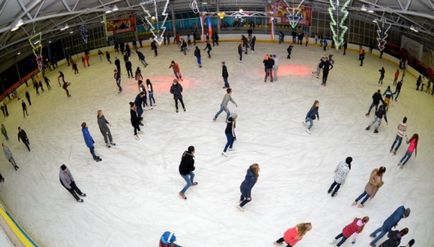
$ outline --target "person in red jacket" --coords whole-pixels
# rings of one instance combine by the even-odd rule
[[[343,228],[342,233],[336,236],[332,243],[333,244],[334,244],[339,240],[337,239],[341,239],[337,244],[336,246],[338,247],[342,245],[349,238],[353,235],[354,235],[352,242],[353,245],[356,241],[356,238],[358,234],[362,231],[365,225],[369,220],[369,216],[366,216],[362,218],[355,218],[352,223],[349,224]]]
[[[177,79],[182,81],[182,79],[183,81],[182,76],[180,72],[180,69],[179,64],[174,61],[171,61],[171,65],[170,63],[169,69],[172,68],[175,76],[176,78]]]
[[[296,245],[296,243],[302,239],[306,233],[312,229],[312,224],[310,223],[299,223],[294,227],[287,230],[284,234],[284,236],[277,240],[274,244],[275,246],[279,246],[284,242],[288,245],[285,247],[292,247]]]

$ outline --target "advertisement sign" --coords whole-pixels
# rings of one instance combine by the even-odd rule
[[[120,33],[130,32],[134,32],[136,29],[136,19],[134,16],[130,16],[132,17],[122,19],[108,20],[106,22],[106,26],[107,34],[110,35],[114,35]]]

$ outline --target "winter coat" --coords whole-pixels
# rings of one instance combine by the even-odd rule
[[[335,171],[334,181],[339,184],[344,184],[347,176],[350,171],[350,165],[345,162],[346,161],[341,161],[336,168]]]
[[[176,83],[178,84],[172,84],[171,88],[170,89],[170,93],[174,95],[174,98],[182,98],[182,94],[181,94],[183,90],[183,89],[181,85],[182,84]]]
[[[201,57],[201,54],[199,49],[195,49],[194,54],[194,56],[198,58]]]
[[[242,54],[243,51],[241,46],[238,46],[238,53],[241,54]]]
[[[225,64],[222,68],[222,77],[224,78],[228,78],[229,75],[228,74],[227,68]]]
[[[22,129],[18,132],[18,140],[27,141],[28,139],[26,132]]]
[[[319,120],[319,118],[318,107],[312,107],[309,111],[306,116],[306,118],[311,118],[309,119],[315,120],[317,116],[318,120]]]
[[[139,51],[136,51],[136,52],[138,56],[139,60],[144,60],[145,58],[144,54]]]
[[[176,63],[172,64],[171,64],[169,68],[172,68],[174,72],[180,73],[178,72],[180,72],[180,68],[178,64]]]
[[[130,120],[133,127],[138,127],[140,123],[139,117],[137,116],[137,112],[133,110],[130,110]]]
[[[194,163],[194,155],[186,151],[185,151],[182,156],[182,158],[179,167],[179,173],[184,176],[195,170]]]
[[[384,115],[385,122],[386,120],[386,124],[388,122],[386,112],[385,106],[383,105],[381,105],[378,109],[375,114],[377,118],[378,117],[380,119],[382,119]]]
[[[65,188],[70,189],[71,189],[71,183],[74,182],[74,179],[72,175],[69,170],[69,169],[64,170],[60,169],[59,174],[59,178],[61,183]]]
[[[94,141],[87,127],[83,128],[82,127],[82,131],[84,139],[85,142],[87,147],[89,148],[93,148],[94,146]]]
[[[6,128],[2,127],[1,129],[1,133],[4,135],[7,135],[7,131]]]
[[[12,153],[9,148],[5,145],[3,148],[4,154],[7,160],[9,160],[13,157]]]
[[[376,194],[380,187],[383,185],[382,176],[380,176],[376,173],[380,170],[376,168],[371,173],[369,181],[366,185],[365,188],[365,190],[370,197],[372,199]]]
[[[286,243],[292,246],[296,246],[294,245],[301,239],[298,239],[298,231],[296,227],[295,227],[288,229],[284,234],[284,239]]]
[[[110,130],[108,126],[109,122],[106,119],[104,115],[103,115],[99,117],[97,117],[97,122],[100,130],[102,134],[107,134],[105,133],[110,132]]]
[[[389,89],[385,89],[387,90],[383,93],[383,97],[384,96],[387,98],[392,98],[393,100],[393,94],[391,90]]]
[[[387,236],[389,239],[382,243],[379,247],[398,247],[401,242],[401,239],[402,237],[399,231],[390,231]]]
[[[377,92],[372,95],[373,103],[374,105],[378,105],[380,102],[380,101],[384,102],[382,98],[382,95],[379,93]]]
[[[400,206],[385,220],[382,227],[384,231],[389,231],[398,224],[401,219],[404,218],[405,211],[405,207],[404,206]]]
[[[247,173],[243,182],[241,183],[240,188],[241,193],[243,197],[251,198],[251,191],[253,187],[257,181],[257,177],[250,168],[247,171]]]
[[[351,223],[343,228],[342,233],[346,239],[350,237],[355,233],[360,233],[363,228],[364,224],[361,219],[357,218],[355,218],[352,223]]]
[[[274,60],[270,58],[266,59],[263,61],[265,69],[272,69],[274,65]]]

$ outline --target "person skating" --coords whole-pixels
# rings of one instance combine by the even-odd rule
[[[381,92],[379,88],[372,96],[372,103],[369,108],[368,112],[364,115],[369,116],[370,113],[373,107],[375,107],[375,113],[378,109],[379,104],[381,101],[384,105],[384,100],[382,98]]]
[[[30,149],[30,143],[27,135],[25,131],[20,127],[18,127],[18,139],[19,143],[21,140],[25,145],[27,147],[28,151],[32,151]]]
[[[275,246],[279,246],[283,243],[285,242],[287,246],[285,247],[293,247],[301,240],[302,240],[305,234],[312,229],[312,224],[310,223],[300,223],[295,226],[295,227],[287,229],[285,232],[281,238],[280,238],[276,241],[274,243]]]
[[[399,77],[400,71],[399,73],[399,69],[397,69],[394,75],[394,79],[393,84],[394,86],[397,82]]]
[[[154,52],[154,56],[156,57],[158,56],[158,52],[157,41],[156,43],[155,38],[151,43],[151,48]]]
[[[31,99],[30,94],[27,90],[25,93],[25,97],[26,97],[29,104],[30,107],[31,105]]]
[[[285,43],[284,42],[284,38],[285,34],[281,31],[279,31],[279,44]]]
[[[69,92],[68,87],[72,84],[69,82],[65,81],[63,84],[62,88],[64,89],[67,95],[67,97],[71,97],[70,93]]]
[[[91,154],[92,154],[94,160],[98,162],[102,160],[100,157],[95,154],[94,147],[94,141],[89,131],[86,123],[84,122],[81,124],[83,137],[86,145],[89,149]]]
[[[211,58],[211,53],[210,53],[212,49],[210,42],[207,42],[206,44],[206,48],[205,46],[204,50],[207,50],[208,58]]]
[[[77,186],[73,177],[71,173],[64,163],[60,167],[59,175],[59,179],[61,184],[65,189],[69,191],[76,200],[78,202],[83,202],[83,199],[78,196],[85,197],[86,197],[86,194],[81,191]]]
[[[331,192],[331,197],[334,197],[337,193],[341,186],[342,185],[344,184],[347,177],[351,169],[352,157],[348,157],[344,160],[346,161],[341,161],[336,168],[334,172],[335,173],[334,180],[334,181],[329,188],[328,191],[329,195]]]
[[[26,104],[24,101],[25,100],[22,100],[21,105],[22,105],[23,117],[26,118],[24,117],[29,116],[27,109],[27,105]]]
[[[390,104],[390,100],[392,99],[393,101],[393,94],[390,87],[389,85],[383,94],[384,97],[385,95],[384,102],[387,107],[388,108]]]
[[[232,90],[231,88],[227,88],[226,91],[227,92],[223,98],[223,99],[220,106],[220,110],[216,113],[213,119],[213,121],[216,121],[217,117],[224,111],[225,111],[227,115],[226,119],[228,119],[230,115],[230,110],[229,112],[228,105],[229,101],[233,103],[237,108],[238,106],[236,102],[235,102],[231,96],[232,92]]]
[[[365,130],[369,131],[371,127],[371,126],[375,125],[374,133],[378,133],[378,128],[380,127],[383,116],[387,125],[388,123],[386,112],[387,112],[386,105],[384,104],[382,104],[375,113],[375,117],[373,122],[368,126],[367,126]]]
[[[343,45],[343,55],[346,55],[346,51],[348,46],[348,44],[346,40],[345,43]]]
[[[51,88],[50,81],[44,74],[43,79],[44,77],[44,81],[46,85],[48,90],[52,89]]]
[[[362,47],[359,52],[360,67],[361,66],[363,66],[363,64],[365,57],[365,51]]]
[[[369,221],[369,218],[370,217],[366,216],[362,218],[355,218],[352,223],[349,224],[343,228],[342,232],[335,237],[332,243],[334,245],[340,238],[340,241],[335,245],[338,247],[344,244],[346,240],[352,236],[353,236],[351,243],[354,244],[356,243],[356,239],[358,235],[359,234],[363,231],[364,227]]]
[[[313,120],[318,119],[319,122],[319,101],[317,100],[315,100],[312,106],[306,115],[305,119],[304,124],[308,124],[307,127],[306,131],[309,135],[310,133],[310,129],[312,128],[313,124]]]
[[[160,238],[159,245],[159,247],[182,247],[178,245],[174,243],[177,241],[175,240],[177,240],[175,234],[169,231],[165,231]],[[169,43],[170,45],[170,42]]]
[[[174,61],[171,61],[171,63],[169,67],[169,70],[171,67],[176,78],[177,79],[182,81],[182,79],[183,81],[182,76],[180,72],[180,69],[179,64]]]
[[[1,132],[3,136],[4,136],[6,141],[10,140],[9,139],[7,131],[4,124],[2,122],[1,127]]]
[[[34,80],[33,82],[33,86],[36,91],[37,95],[39,95],[39,86],[38,82]],[[33,78],[32,79],[33,81]]]
[[[179,193],[179,195],[181,198],[186,200],[188,198],[184,195],[189,188],[189,187],[197,185],[198,183],[194,181],[195,174],[192,172],[195,170],[194,161],[194,156],[195,150],[194,146],[189,146],[187,150],[183,153],[179,167],[179,172],[182,177],[186,182],[186,184],[183,188]]]
[[[397,101],[397,99],[400,93],[402,87],[403,81],[401,80],[397,83],[395,91],[393,94],[395,101]]]
[[[120,59],[119,61],[118,57],[115,57],[115,61],[114,61],[116,68],[119,73],[121,73]]]
[[[59,71],[58,80],[59,86],[61,87],[64,82],[65,82],[64,75],[62,71]]]
[[[385,75],[385,70],[383,66],[380,70],[378,70],[380,73],[380,77],[378,83],[378,84],[382,85],[383,84],[383,80]]]
[[[137,115],[139,119],[140,123],[140,125],[143,125],[142,120],[143,120],[142,116],[143,112],[144,112],[143,107],[145,104],[144,102],[146,102],[146,91],[141,91],[136,97],[134,102],[136,107]]]
[[[293,46],[290,44],[287,49],[287,54],[288,52],[287,59],[289,59],[291,58],[291,54],[292,52]]]
[[[227,67],[225,64],[225,61],[222,61],[222,75],[224,83],[224,84],[223,88],[229,88],[230,86],[228,80],[228,76],[229,76],[228,72]]]
[[[2,103],[0,106],[0,108],[4,117],[6,117],[6,113],[3,105]]]
[[[14,159],[13,155],[8,146],[3,143],[2,142],[2,146],[4,154],[6,158],[12,165],[16,171],[19,169],[19,168],[16,163]]]
[[[311,74],[317,78],[319,78],[319,76],[323,67],[325,60],[329,59],[325,56],[321,57],[321,58],[317,66],[315,71],[311,72],[313,73]]]
[[[136,106],[134,102],[131,102],[129,103],[130,107],[130,120],[132,125],[134,129],[134,135],[137,140],[139,138],[137,134],[141,131],[140,128],[140,119],[138,116]]]
[[[110,63],[108,64],[112,64],[111,59],[111,58],[110,54],[107,50],[105,54],[106,58],[106,60]]]
[[[393,154],[396,155],[396,153],[402,142],[402,138],[403,138],[407,129],[407,117],[404,117],[402,121],[397,127],[397,133],[394,141],[390,149],[390,153],[392,153],[393,150]]]
[[[3,103],[3,107],[7,118],[9,116],[8,109],[6,103]],[[434,90],[433,91],[434,93]]]
[[[130,62],[129,60],[125,62],[125,66],[127,71],[128,77],[129,78],[134,78],[132,70],[132,65],[131,60]]]
[[[274,79],[276,82],[278,78],[278,74],[279,62],[277,56],[278,55],[272,55],[272,58],[274,62],[273,69],[274,75]]]
[[[174,99],[175,103],[176,111],[178,114],[178,102],[179,100],[181,104],[185,113],[186,109],[184,104],[183,99],[182,93],[183,89],[183,88],[180,83],[179,83],[177,79],[175,79],[174,78],[173,83],[170,89],[170,93],[173,94]]]
[[[107,147],[109,148],[116,145],[113,141],[111,133],[109,126],[110,124],[106,119],[102,111],[103,110],[98,110],[97,113],[97,122],[100,130],[103,136]]]
[[[241,196],[240,197],[240,203],[237,208],[243,211],[243,207],[252,200],[251,193],[251,191],[253,187],[256,183],[258,179],[260,169],[258,164],[256,163],[255,163],[251,165],[247,171],[245,178],[241,184],[240,187]]]
[[[274,60],[267,54],[264,60],[263,61],[264,66],[265,70],[265,75],[264,82],[267,82],[267,78],[270,77],[270,81],[273,82],[273,72]]]
[[[79,72],[77,64],[74,60],[71,60],[72,64],[72,68],[74,72],[74,74],[79,74]]]
[[[418,141],[419,137],[418,134],[413,134],[413,135],[408,141],[407,139],[407,144],[409,144],[409,145],[405,154],[397,165],[400,166],[400,168],[403,168],[404,166],[412,156],[413,152],[415,153],[415,158],[417,155],[417,149]]]
[[[116,85],[117,85],[119,90],[118,92],[120,93],[122,91],[121,82],[121,77],[120,72],[116,69],[114,69],[114,73],[113,78],[115,79]]]
[[[239,44],[237,48],[239,56],[239,60],[242,61],[243,53],[242,44]]]
[[[250,43],[250,47],[252,51],[255,51],[256,37],[257,36],[253,36],[253,38],[252,38]]]
[[[188,44],[187,43],[184,39],[182,39],[180,48],[182,53],[185,55],[187,55]]]
[[[148,66],[148,63],[146,62],[144,54],[138,50],[136,50],[137,55],[139,60],[145,68]]]
[[[398,231],[399,230],[391,231],[389,232],[387,236],[389,238],[386,241],[379,245],[379,247],[398,247],[400,244],[403,237],[408,234],[409,231],[408,228],[403,228],[402,230]]]
[[[333,70],[333,65],[328,58],[326,58],[323,63],[322,69],[323,71],[323,76],[321,85],[326,86],[327,81],[329,72],[332,68]]]
[[[153,105],[153,103],[156,107],[156,102],[154,97],[153,94],[154,96],[153,86],[150,80],[148,79],[146,79],[147,88],[149,101],[150,103],[151,108]]]
[[[236,139],[235,131],[236,125],[236,120],[238,116],[236,113],[232,113],[226,121],[227,124],[225,129],[225,133],[227,140],[227,142],[222,153],[223,156],[227,156],[227,151],[229,147],[229,151],[233,151],[233,144]]]
[[[392,230],[392,228],[396,227],[400,221],[401,219],[406,218],[410,215],[411,211],[410,208],[406,208],[402,205],[395,210],[383,223],[380,227],[370,234],[370,238],[374,238],[370,243],[370,247],[375,247],[377,242],[385,235]]]
[[[201,67],[202,69],[201,58],[201,54],[200,50],[197,46],[195,47],[194,56],[196,57],[197,63],[200,69]]]
[[[378,191],[383,185],[384,184],[383,180],[383,176],[386,170],[386,168],[382,166],[380,168],[376,168],[371,172],[369,180],[365,187],[364,192],[357,197],[353,203],[352,206],[354,206],[358,205],[359,208],[363,208],[365,203],[368,199],[372,200]],[[361,200],[360,204],[358,204],[360,200]]]

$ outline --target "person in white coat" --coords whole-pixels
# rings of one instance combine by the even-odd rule
[[[279,62],[277,56],[278,55],[272,55],[272,57],[274,61],[273,69],[274,71],[274,80],[277,81],[278,75],[278,74]]]
[[[352,157],[347,157],[345,161],[341,161],[336,168],[334,172],[335,172],[334,181],[329,188],[328,191],[329,195],[331,192],[331,196],[334,197],[337,193],[340,188],[340,186],[344,184],[347,176],[351,169],[351,167]]]
[[[17,165],[13,157],[13,155],[9,148],[3,143],[2,142],[3,151],[5,156],[7,160],[11,163],[15,170],[18,170],[19,167]]]
[[[59,174],[59,178],[61,185],[70,192],[77,201],[78,202],[83,202],[83,198],[82,200],[78,195],[82,197],[86,197],[86,194],[81,191],[77,186],[72,175],[66,165],[62,164],[60,168]]]

